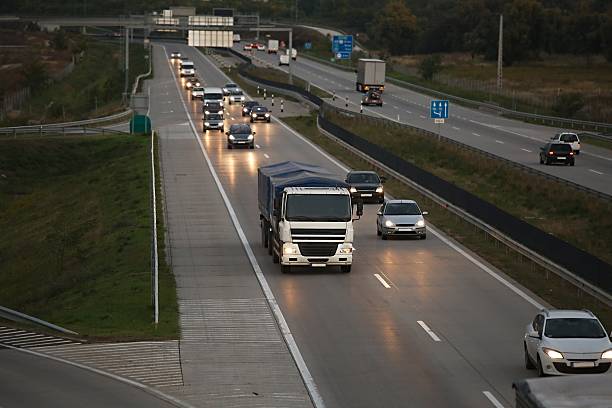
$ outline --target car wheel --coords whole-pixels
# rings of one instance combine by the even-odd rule
[[[232,105],[231,99],[229,102],[229,105]]]
[[[541,361],[539,356],[538,354],[536,367],[537,371],[539,377],[545,377],[546,375],[543,370]]]
[[[270,123],[271,121],[271,119],[269,119],[268,118],[267,123]]]
[[[576,153],[574,154],[579,155],[580,154],[580,150],[578,150],[574,152]]]
[[[249,149],[254,149],[254,144],[250,144],[249,147]]]
[[[545,165],[550,165],[550,161],[547,157],[547,159],[545,159]]]
[[[340,268],[341,272],[344,273],[350,273],[352,268],[351,269],[352,265],[341,265]]]
[[[544,164],[544,161],[540,155],[539,159],[539,163],[541,164]]]
[[[250,122],[250,123],[254,123],[254,121],[251,117]]]
[[[377,225],[377,236],[381,236],[382,234],[382,233],[378,227]]]
[[[273,251],[272,252],[272,259],[274,264],[278,264],[280,261],[280,259],[277,253]]]
[[[287,274],[291,272],[291,266],[289,265],[281,265],[281,271],[283,274]]]
[[[572,160],[569,164],[570,166],[574,166],[575,164],[574,160],[573,162]]]
[[[427,234],[424,234],[420,236],[421,241],[422,240],[425,240],[427,236],[425,235]]]
[[[232,144],[228,143],[227,146],[228,149],[232,149],[233,148]]]
[[[386,240],[388,239],[388,235],[384,233],[381,233],[381,236],[382,240]]]
[[[268,239],[266,223],[264,222],[263,221],[260,225],[261,231],[261,235],[262,245],[264,248],[268,248]]]
[[[535,367],[528,354],[526,344],[524,344],[524,352],[525,368],[529,370],[531,370],[535,368]]]

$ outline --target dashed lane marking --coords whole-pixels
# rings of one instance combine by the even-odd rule
[[[589,171],[599,175],[603,175],[604,173],[593,169],[589,169]]]
[[[440,342],[441,340],[427,325],[426,323],[420,320],[416,322],[425,330],[425,332],[436,342]]]
[[[529,153],[532,153],[532,151],[524,148],[521,148],[521,150]]]

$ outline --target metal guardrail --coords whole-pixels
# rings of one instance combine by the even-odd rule
[[[16,322],[28,323],[47,328],[56,331],[67,334],[74,335],[80,335],[73,331],[66,329],[62,327],[37,318],[5,307],[0,306],[0,318]]]
[[[15,133],[13,132],[22,133],[26,132],[28,133],[37,132],[41,129],[53,128],[56,129],[80,127],[87,125],[92,125],[119,120],[130,117],[132,114],[132,110],[129,110],[108,116],[97,118],[78,121],[71,122],[55,123],[35,125],[31,125],[0,128],[0,133]]]
[[[319,120],[319,116],[317,116],[317,126],[320,132],[335,141],[373,166],[389,174],[408,185],[412,188],[430,199],[434,202],[493,237],[498,241],[535,263],[565,280],[611,307],[612,307],[612,294],[605,291],[590,283],[568,270],[546,258],[517,241],[509,237],[503,233],[457,206],[403,175],[391,168],[380,162],[321,127]]]
[[[0,128],[0,135],[4,135],[6,137],[11,137],[15,138],[19,135],[29,135],[33,136],[54,135],[62,134],[62,136],[73,135],[93,135],[100,134],[104,135],[107,134],[109,135],[114,134],[118,135],[123,134],[128,134],[130,133],[107,128],[98,128],[82,126],[66,126],[48,125],[46,126],[33,126],[6,128]]]

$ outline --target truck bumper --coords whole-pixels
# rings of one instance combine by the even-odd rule
[[[330,257],[306,257],[300,254],[294,254],[290,255],[283,255],[281,258],[281,265],[300,266],[325,267],[325,266],[352,265],[352,254],[337,254]]]

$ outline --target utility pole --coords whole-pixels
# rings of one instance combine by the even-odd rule
[[[500,14],[499,33],[498,51],[497,72],[497,89],[501,91],[503,84],[503,67],[502,69],[503,63],[503,13],[501,16]]]
[[[292,63],[292,52],[293,48],[292,37],[292,29],[290,29],[289,34],[289,44],[288,53],[289,57],[288,60],[289,68],[288,66],[289,74],[289,83],[293,85],[292,74],[292,68],[293,64]]]
[[[128,76],[129,72],[129,47],[130,33],[130,29],[127,25],[125,28],[125,51],[124,82],[124,102],[127,106],[128,100],[128,94],[129,80]]]

